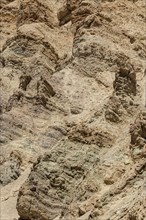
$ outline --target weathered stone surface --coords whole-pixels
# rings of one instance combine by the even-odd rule
[[[131,126],[130,130],[131,136],[131,146],[130,144],[131,153],[133,157],[134,158],[136,158],[134,159],[141,157],[139,158],[146,157],[146,112],[144,111],[140,113],[140,114],[135,121],[136,122],[132,125]]]
[[[4,186],[13,181],[17,179],[20,175],[20,166],[22,162],[21,159],[20,155],[16,152],[12,152],[9,157],[8,160],[4,161],[4,159],[0,164],[1,164],[0,171],[0,185],[3,185]]]
[[[87,144],[96,144],[97,146],[104,147],[108,147],[112,146],[114,137],[109,133],[105,131],[101,131],[100,129],[95,127],[96,128],[91,128],[85,124],[79,124],[81,125],[74,126],[71,128],[68,135],[69,139],[79,142],[81,142]]]
[[[131,65],[127,65],[127,67],[120,67],[118,72],[116,73],[115,77],[115,81],[113,82],[113,86],[114,90],[113,94],[110,98],[107,108],[105,112],[105,116],[107,120],[114,122],[119,122],[122,120],[121,117],[125,110],[128,111],[128,107],[129,109],[133,104],[134,96],[136,96],[137,87],[136,82],[136,75]]]
[[[141,197],[144,193],[145,149],[145,114],[144,105],[145,101],[144,82],[146,65],[145,61],[146,55],[145,32],[145,0],[132,1],[124,0],[116,1],[102,0],[20,0],[11,1],[2,0],[0,5],[1,21],[0,47],[1,51],[0,66],[1,70],[0,81],[0,161],[2,176],[1,182],[2,202],[1,219],[18,218],[18,212],[21,219],[56,220],[105,220],[109,219],[114,220],[145,219],[145,200]],[[14,157],[13,152],[17,152]]]
[[[20,190],[18,198],[18,202],[17,207],[19,214],[21,218],[36,219],[47,219],[47,220],[56,218],[58,216],[68,216],[68,212],[72,203],[74,204],[75,202],[84,200],[85,196],[87,199],[94,191],[98,190],[98,176],[96,176],[97,180],[96,187],[92,192],[89,187],[93,188],[92,183],[88,182],[92,176],[91,170],[96,166],[98,166],[99,159],[98,156],[98,147],[89,145],[85,146],[79,145],[71,142],[67,142],[59,145],[53,150],[48,153],[33,166],[31,174],[28,180],[25,184]],[[83,179],[87,179],[84,183]]]

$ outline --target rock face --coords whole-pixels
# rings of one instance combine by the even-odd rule
[[[17,208],[20,219],[25,220],[114,220],[141,220],[146,218],[145,212],[146,206],[146,173],[146,138],[145,85],[144,81],[146,65],[145,20],[145,0],[134,1],[124,0],[117,1],[79,0],[17,0],[13,1],[3,0],[0,7],[1,13],[1,52],[0,65],[1,69],[0,82],[1,89],[0,94],[0,166],[0,182],[2,193],[11,192],[9,196],[2,199],[2,211],[1,218],[6,220],[10,216],[17,218],[14,214]],[[20,188],[19,193],[10,189],[12,185],[15,188]],[[31,168],[29,176],[24,171]]]
[[[6,185],[12,181],[12,180],[16,180],[20,175],[20,169],[21,161],[21,157],[15,153],[13,151],[9,157],[9,159],[5,161],[1,161],[0,174],[1,172],[0,180],[0,184],[5,185]]]
[[[139,157],[146,157],[146,113],[145,111],[141,113],[140,114],[133,125],[132,125],[130,130],[131,136],[131,148],[132,154],[134,158]]]
[[[34,165],[30,176],[24,187],[21,188],[19,193],[18,206],[19,213],[22,218],[33,219],[53,219],[56,217],[61,215],[64,216],[68,215],[71,204],[77,201],[83,201],[91,196],[92,193],[98,191],[98,171],[95,176],[89,172],[99,163],[98,150],[96,146],[90,146],[77,145],[71,142],[66,142],[66,144],[62,143],[48,153],[40,160]],[[38,205],[37,196],[39,193],[39,200],[41,201]],[[30,210],[28,214],[27,212],[28,208]],[[26,190],[28,192],[25,194]],[[86,181],[84,182],[84,178]]]

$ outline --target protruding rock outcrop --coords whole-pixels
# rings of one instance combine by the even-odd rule
[[[16,152],[12,152],[9,157],[9,159],[5,161],[1,161],[0,166],[1,164],[0,171],[0,185],[3,185],[4,186],[11,182],[15,180],[19,177],[21,172],[20,171],[20,166],[22,162],[21,156]]]
[[[86,145],[87,146],[77,145],[75,143],[69,142],[61,143],[54,149],[48,153],[34,165],[31,173],[28,180],[20,190],[18,198],[18,202],[17,207],[19,214],[23,219],[40,219],[52,220],[57,217],[61,217],[67,219],[74,219],[77,214],[78,216],[77,209],[74,214],[72,208],[77,206],[77,202],[83,201],[91,196],[95,192],[98,190],[98,177],[97,179],[98,172],[93,172],[93,168],[98,167],[99,158],[98,157],[98,149],[96,146],[92,146]]]
[[[105,115],[106,119],[111,121],[113,122],[117,122],[121,121],[121,118],[120,118],[124,112],[126,110],[134,104],[134,98],[136,95],[137,88],[136,77],[135,71],[127,68],[123,68],[121,67],[115,76],[115,80],[113,84],[114,90],[113,94],[110,98],[108,105],[108,107],[105,113]]]
[[[132,156],[135,159],[142,158],[146,158],[146,111],[143,111],[137,118],[135,121],[136,122],[132,125],[131,126],[130,130],[131,136],[131,143],[130,148]]]

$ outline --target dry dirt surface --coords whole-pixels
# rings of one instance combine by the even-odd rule
[[[0,47],[1,51],[0,64],[1,69],[0,76],[0,188],[1,192],[0,213],[0,220],[146,220],[146,96],[146,0],[1,0],[0,7]]]

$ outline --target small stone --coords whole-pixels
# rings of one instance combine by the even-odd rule
[[[135,150],[134,148],[133,155],[136,156],[141,154],[141,150],[137,148]]]
[[[79,114],[84,110],[82,108],[76,107],[72,107],[71,109],[71,113],[74,114]]]
[[[124,162],[125,166],[126,165],[130,164],[130,159],[126,158]]]
[[[81,216],[84,215],[86,213],[86,209],[85,211],[84,207],[79,207],[78,213],[80,217]]]
[[[104,179],[104,183],[107,185],[112,185],[114,182],[112,177],[112,173],[108,172],[110,173],[107,173]]]

